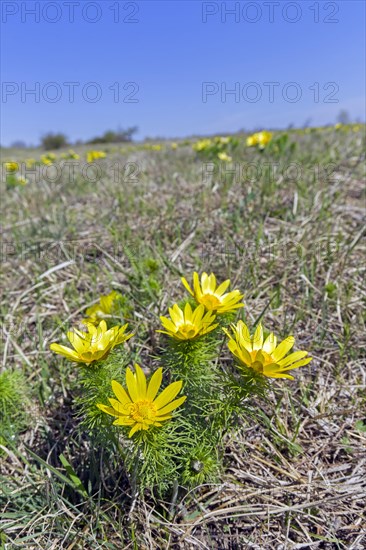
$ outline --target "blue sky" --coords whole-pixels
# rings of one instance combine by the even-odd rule
[[[178,137],[187,135],[234,132],[240,129],[287,127],[291,123],[301,127],[307,120],[312,125],[334,122],[340,109],[346,109],[353,119],[365,120],[365,3],[361,1],[316,2],[304,0],[296,2],[274,1],[249,2],[153,1],[35,1],[2,1],[2,106],[1,145],[8,145],[17,140],[37,144],[41,135],[49,131],[62,131],[72,140],[92,138],[106,130],[138,125],[138,137]]]

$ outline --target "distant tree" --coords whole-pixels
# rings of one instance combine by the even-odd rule
[[[114,143],[131,142],[134,134],[138,131],[138,127],[134,126],[126,129],[118,129],[117,131],[109,130],[105,132],[102,136],[97,136],[86,143],[93,144],[99,144]]]
[[[350,117],[350,116],[347,110],[343,109],[339,112],[339,113],[337,117],[337,122],[341,124],[348,124],[351,122]]]
[[[44,149],[47,150],[59,149],[68,145],[68,143],[67,139],[65,135],[61,133],[50,133],[52,132],[45,134],[41,139],[41,144]]]

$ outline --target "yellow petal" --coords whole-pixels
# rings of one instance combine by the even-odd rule
[[[126,382],[128,390],[130,396],[132,401],[134,402],[138,401],[139,397],[139,393],[138,391],[136,379],[130,368],[126,368]]]
[[[136,423],[134,427],[130,430],[128,437],[131,438],[136,432],[141,430],[144,429],[143,425],[138,423]]]
[[[178,399],[174,400],[164,407],[158,410],[156,418],[160,420],[161,415],[163,416],[177,408],[186,400],[186,396],[183,396]]]
[[[166,405],[175,398],[177,394],[178,394],[182,387],[183,382],[181,381],[178,381],[171,383],[168,387],[164,389],[162,393],[155,399],[154,403],[156,407],[158,410]]]
[[[293,346],[295,341],[293,336],[289,336],[283,340],[271,354],[272,358],[274,362],[277,362],[283,358],[286,354]]]
[[[301,360],[285,368],[281,368],[281,372],[282,372],[299,368],[308,364],[312,359],[313,358],[308,358]]]
[[[229,286],[230,284],[230,278],[219,285],[215,292],[216,295],[221,297],[225,292]]]
[[[135,368],[136,378],[136,382],[138,393],[138,399],[141,400],[145,400],[146,398],[146,378],[144,373],[140,366],[136,363],[134,366]]]
[[[126,405],[131,402],[131,400],[128,396],[127,392],[126,391],[117,380],[112,380],[112,389],[114,394],[122,405]]]
[[[271,332],[264,342],[263,346],[263,350],[269,354],[273,353],[272,352],[275,348],[277,344],[277,340],[276,336],[272,333]]]
[[[189,303],[188,302],[185,306],[184,313],[184,317],[185,321],[192,321],[192,309]]]
[[[181,280],[184,286],[189,293],[193,296],[194,296],[194,293],[191,288],[189,284],[185,278],[183,277],[182,276]]]
[[[177,330],[177,328],[175,324],[169,319],[165,317],[161,316],[160,319],[162,324],[167,330],[173,332],[174,334]]]
[[[65,346],[56,343],[52,343],[50,346],[51,350],[68,358],[69,360],[79,362],[83,362],[83,361],[79,356],[76,351],[73,350]]]
[[[112,398],[108,398],[109,401],[111,405],[115,411],[115,416],[124,415],[124,416],[128,416],[130,411],[130,407],[129,406],[131,402],[126,403],[122,403],[118,400]]]
[[[199,277],[197,272],[194,272],[193,275],[194,294],[194,295],[197,300],[202,296],[202,292],[199,280]]]
[[[111,407],[107,406],[103,404],[97,404],[97,407],[104,412],[112,416],[116,417],[119,414]]]
[[[178,304],[174,304],[172,308],[169,308],[169,313],[174,324],[178,325],[184,322],[184,316],[183,311],[179,308]]]
[[[252,341],[252,347],[253,351],[261,349],[263,345],[263,329],[261,323],[259,323],[255,331]]]
[[[149,400],[153,401],[161,385],[162,379],[162,373],[163,369],[160,367],[155,371],[150,380],[148,386],[146,394],[146,399]]]
[[[299,360],[304,358],[309,353],[306,351],[298,351],[293,353],[292,353],[278,362],[281,367],[285,367]]]

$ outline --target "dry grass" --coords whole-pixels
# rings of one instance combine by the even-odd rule
[[[301,177],[295,178],[279,169],[269,182],[264,173],[253,181],[241,181],[218,174],[202,177],[203,164],[188,147],[157,152],[133,152],[123,155],[111,150],[107,162],[135,162],[139,170],[137,181],[115,181],[110,165],[100,181],[92,184],[80,175],[71,183],[64,173],[54,184],[43,179],[21,188],[5,191],[2,263],[4,274],[1,307],[3,322],[3,368],[23,369],[33,393],[28,430],[22,433],[16,447],[4,446],[0,457],[3,492],[0,540],[4,548],[65,549],[133,548],[162,549],[329,549],[360,550],[366,547],[365,499],[366,495],[365,337],[364,332],[365,275],[363,151],[364,140],[359,133],[326,131],[309,134],[290,133],[290,139],[299,143],[293,157],[279,160],[283,167],[294,161],[301,167]],[[131,303],[131,323],[140,335],[133,344],[143,364],[151,365],[159,344],[154,331],[169,302],[182,295],[178,276],[195,270],[214,270],[220,279],[228,277],[245,292],[247,318],[251,323],[265,310],[265,325],[283,335],[294,332],[299,349],[310,349],[314,361],[296,373],[296,381],[273,382],[273,391],[267,402],[258,402],[264,420],[257,426],[248,421],[226,439],[224,460],[225,470],[221,484],[203,486],[162,503],[149,494],[131,501],[130,488],[122,468],[102,467],[103,451],[91,447],[87,434],[79,432],[71,401],[77,391],[74,366],[60,361],[48,351],[48,343],[59,339],[66,325],[78,322],[84,309],[112,287],[120,290]],[[86,502],[57,474],[64,472],[58,456],[64,452],[91,495]],[[276,161],[241,146],[233,159],[238,163]],[[327,177],[324,167],[332,163],[332,177]]]

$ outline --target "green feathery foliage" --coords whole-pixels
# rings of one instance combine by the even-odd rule
[[[19,433],[29,425],[30,407],[30,400],[29,387],[23,374],[21,371],[11,370],[7,369],[0,373],[0,444],[5,444],[8,439],[15,440]]]

